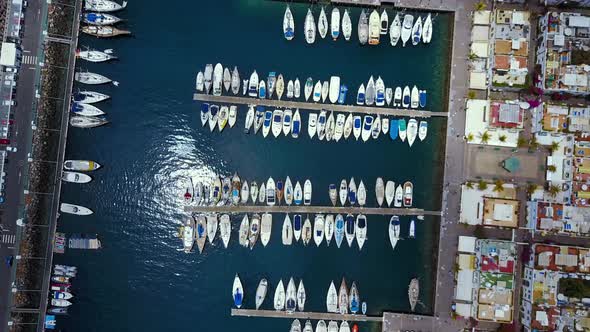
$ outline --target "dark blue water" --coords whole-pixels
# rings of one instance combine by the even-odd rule
[[[119,15],[129,20],[125,25],[134,33],[134,37],[106,41],[83,37],[79,43],[98,49],[113,48],[121,60],[107,64],[80,63],[80,67],[98,72],[120,82],[120,87],[104,86],[95,89],[113,96],[111,101],[96,105],[109,114],[110,125],[92,130],[71,129],[66,158],[96,160],[105,167],[92,174],[94,181],[87,185],[64,184],[63,201],[90,207],[96,214],[83,218],[61,215],[59,231],[98,233],[105,248],[96,252],[69,251],[55,261],[79,266],[80,273],[74,282],[76,298],[68,316],[59,320],[60,325],[75,331],[174,331],[183,329],[267,331],[288,330],[291,321],[231,317],[231,284],[235,273],[239,273],[245,288],[245,308],[254,308],[254,292],[259,279],[265,276],[271,284],[265,308],[272,308],[271,300],[278,279],[303,278],[307,292],[306,311],[325,311],[325,297],[330,281],[355,280],[371,314],[408,310],[407,285],[414,275],[421,279],[421,302],[416,311],[426,313],[432,312],[432,260],[438,220],[428,217],[417,225],[417,239],[400,241],[394,253],[387,236],[387,217],[369,216],[368,239],[362,252],[355,247],[282,246],[279,232],[284,215],[274,215],[275,224],[270,246],[250,251],[237,246],[237,228],[242,216],[233,216],[231,248],[223,249],[221,243],[206,247],[204,255],[180,253],[181,242],[175,235],[184,216],[182,195],[189,176],[196,181],[238,172],[243,179],[261,181],[269,177],[313,180],[315,205],[329,204],[327,186],[344,178],[363,179],[368,188],[368,203],[374,205],[374,183],[378,176],[398,182],[412,180],[415,186],[414,206],[439,210],[441,178],[440,154],[444,149],[443,120],[431,119],[427,141],[417,141],[412,148],[384,137],[365,144],[351,140],[338,143],[310,141],[305,133],[298,139],[267,139],[241,133],[246,109],[241,106],[237,126],[220,134],[201,128],[198,114],[199,104],[192,101],[195,74],[207,64],[219,62],[231,66],[237,65],[243,77],[255,69],[265,77],[271,69],[293,80],[297,75],[303,83],[306,77],[325,80],[336,73],[353,91],[371,75],[380,75],[388,86],[414,84],[429,91],[429,110],[442,112],[448,59],[449,17],[437,16],[432,45],[392,49],[386,42],[377,47],[359,47],[355,31],[351,42],[316,39],[316,45],[306,45],[301,31],[307,6],[292,5],[297,27],[295,41],[285,42],[281,31],[284,3],[260,1],[133,1]],[[402,234],[408,234],[409,217],[402,219]],[[355,30],[360,9],[352,9]],[[307,111],[301,110],[306,129]]]

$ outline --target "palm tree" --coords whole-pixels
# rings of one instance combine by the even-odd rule
[[[473,183],[469,181],[464,185],[469,189],[473,189],[474,187]]]
[[[487,7],[486,3],[482,0],[475,4],[475,10],[478,11],[482,11],[486,9]]]
[[[548,189],[549,194],[553,197],[555,197],[561,190],[559,186],[555,185],[550,185]]]
[[[527,143],[527,140],[525,138],[521,137],[519,137],[517,141],[517,147],[522,148],[520,147],[525,147]]]
[[[502,192],[504,189],[504,182],[502,180],[498,179],[499,180],[496,180],[494,184],[494,188],[493,191],[498,192]]]
[[[468,94],[468,98],[471,99],[475,99],[476,96],[476,92],[474,91],[469,91]]]
[[[538,187],[536,184],[532,184],[532,183],[527,185],[526,191],[529,196],[533,194]]]
[[[548,165],[547,167],[547,171],[551,173],[557,172],[555,171],[557,170],[555,165]]]
[[[488,188],[488,184],[484,181],[483,180],[479,180],[477,186],[478,190],[482,191],[487,189]]]
[[[474,139],[474,135],[471,133],[470,133],[466,136],[466,140],[469,142],[473,141]]]
[[[499,141],[502,142],[506,142],[507,138],[507,137],[506,135],[502,135],[499,137]]]
[[[482,134],[481,135],[481,143],[486,144],[487,144],[490,138],[490,134],[486,131]]]
[[[559,143],[554,141],[555,142],[552,142],[549,148],[549,151],[552,153],[558,150],[559,148]]]

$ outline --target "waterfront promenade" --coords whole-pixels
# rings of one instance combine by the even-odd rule
[[[201,212],[205,213],[209,212],[224,213],[262,213],[266,212],[271,213],[307,213],[318,214],[323,213],[346,214],[385,215],[406,215],[417,216],[426,215],[441,216],[441,211],[426,211],[422,209],[410,208],[380,208],[358,207],[313,206],[294,206],[282,205],[268,206],[264,205],[242,206],[185,206],[185,212]]]

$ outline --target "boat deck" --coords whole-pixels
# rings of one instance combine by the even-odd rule
[[[224,206],[195,206],[187,205],[184,212],[198,212],[205,213],[209,212],[226,213],[295,213],[303,214],[307,213],[316,214],[322,213],[345,214],[351,214],[355,215],[359,214],[372,215],[411,215],[415,216],[422,215],[440,216],[442,211],[428,211],[416,208],[380,208],[358,207],[313,206],[299,206],[277,205],[273,206],[261,205],[242,205],[234,206],[230,205]]]
[[[438,117],[448,117],[448,112],[434,112],[416,109],[405,109],[385,107],[378,107],[351,105],[332,104],[326,103],[303,102],[288,100],[266,99],[261,99],[245,96],[215,96],[207,94],[195,93],[193,99],[197,101],[216,103],[241,104],[252,104],[270,107],[295,109],[318,110],[326,109],[341,112],[371,114],[377,114],[387,116],[398,116],[423,118]]]
[[[374,322],[382,322],[383,318],[380,316],[368,316],[360,314],[345,314],[314,312],[297,312],[289,313],[285,311],[265,310],[239,309],[231,308],[231,316],[259,317],[272,318],[301,319],[302,320],[323,320],[328,321],[332,320],[337,321],[351,321]]]

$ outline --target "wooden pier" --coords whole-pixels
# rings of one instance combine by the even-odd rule
[[[185,212],[210,213],[214,212],[219,213],[281,213],[310,214],[330,213],[335,214],[352,214],[356,215],[360,214],[371,215],[405,215],[416,216],[421,215],[440,216],[442,211],[426,211],[422,209],[412,208],[380,208],[358,207],[324,206],[317,206],[277,205],[273,206],[261,205],[235,206],[231,205],[221,206],[191,206],[185,206]]]
[[[285,311],[267,310],[237,309],[231,308],[231,316],[260,317],[268,318],[299,319],[303,320],[348,321],[375,322],[382,322],[383,318],[379,316],[368,316],[360,314],[343,314],[333,313],[311,312],[297,312],[289,313]]]
[[[207,94],[195,93],[193,99],[196,101],[200,101],[214,103],[243,104],[252,104],[278,108],[300,109],[313,110],[321,110],[325,109],[340,112],[371,114],[377,114],[387,116],[398,116],[423,118],[438,117],[448,117],[448,112],[434,112],[415,109],[406,109],[383,107],[376,107],[352,105],[330,104],[325,103],[303,102],[288,100],[266,99],[261,99],[244,96],[215,96]]]

